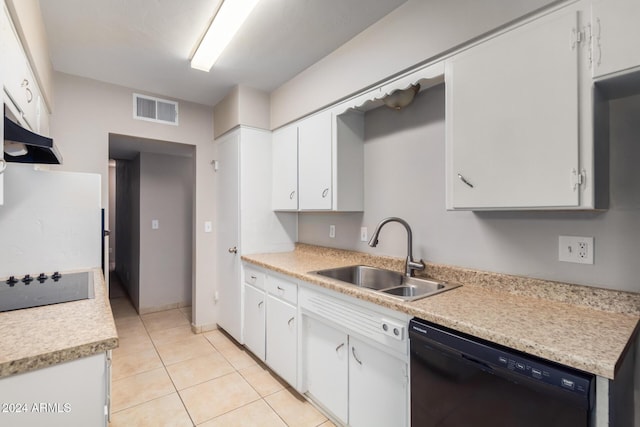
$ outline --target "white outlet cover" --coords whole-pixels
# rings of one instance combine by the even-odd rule
[[[558,257],[559,261],[586,264],[594,264],[594,237],[566,236],[559,236],[559,255]]]
[[[335,225],[330,225],[329,228],[329,237],[331,238],[335,238],[335,234],[336,230],[335,229]]]
[[[367,242],[368,240],[368,231],[367,227],[361,227],[360,234],[360,240],[363,242]]]
[[[159,221],[157,219],[153,219],[155,220],[152,220],[152,229],[157,230],[155,229],[159,229]]]

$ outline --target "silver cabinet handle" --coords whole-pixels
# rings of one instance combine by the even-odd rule
[[[7,164],[7,163],[4,159],[0,159],[0,174],[4,172],[6,168]]]
[[[32,91],[28,88],[26,88],[27,98],[27,103],[31,103],[33,99],[33,95]]]
[[[458,178],[464,183],[470,187],[473,188],[475,187],[464,177],[460,174],[458,174]]]
[[[291,326],[291,323],[294,321],[295,317],[291,317],[293,318],[289,319],[287,323],[288,323],[288,326]]]
[[[294,197],[296,192],[295,191],[295,190],[291,192],[289,197],[291,201],[292,200],[293,200]]]
[[[237,247],[234,246],[234,247],[229,248],[228,251],[229,253],[233,253],[236,254],[237,252]]]
[[[326,198],[328,194],[328,190],[330,189],[326,188],[325,188],[322,193],[322,198]]]
[[[362,365],[362,361],[358,359],[358,358],[355,351],[355,347],[352,347],[352,354],[354,358],[358,364]]]
[[[261,308],[264,303],[264,301],[260,301],[258,304],[258,308]]]
[[[251,275],[250,278],[254,280],[258,279],[257,278],[257,276],[253,275]]]
[[[280,291],[284,291],[284,288],[283,288],[279,286],[277,286],[277,289]]]
[[[344,348],[345,343],[342,343],[338,345],[335,350],[337,353],[343,346]]]

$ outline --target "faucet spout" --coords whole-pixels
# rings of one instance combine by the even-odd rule
[[[379,222],[368,244],[372,247],[376,247],[378,243],[379,234],[384,225],[390,222],[397,222],[403,225],[407,232],[407,254],[405,266],[405,275],[412,278],[415,274],[415,270],[424,270],[425,266],[424,262],[422,260],[416,261],[413,260],[412,249],[412,231],[408,223],[400,217],[388,217]]]

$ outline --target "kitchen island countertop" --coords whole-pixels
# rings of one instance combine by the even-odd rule
[[[363,264],[402,271],[403,260],[360,253],[298,244],[293,252],[245,255],[241,258],[246,262],[320,286],[414,316],[496,343],[613,380],[618,366],[634,335],[640,319],[640,294],[592,288],[583,286],[544,281],[428,264],[426,273],[437,279],[461,282],[461,287],[413,302],[405,302],[395,298],[308,272],[316,270],[359,264]]]
[[[93,269],[94,287],[94,298],[0,313],[0,378],[34,370],[85,357],[118,347],[118,338],[104,279],[100,269]]]

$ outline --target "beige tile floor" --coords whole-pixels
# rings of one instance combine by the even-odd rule
[[[219,330],[193,335],[190,326],[190,307],[165,311],[139,316],[126,297],[110,299],[121,346],[113,351],[112,378],[112,404],[111,427],[155,426],[261,426],[310,426],[335,426],[327,418],[227,335]]]

